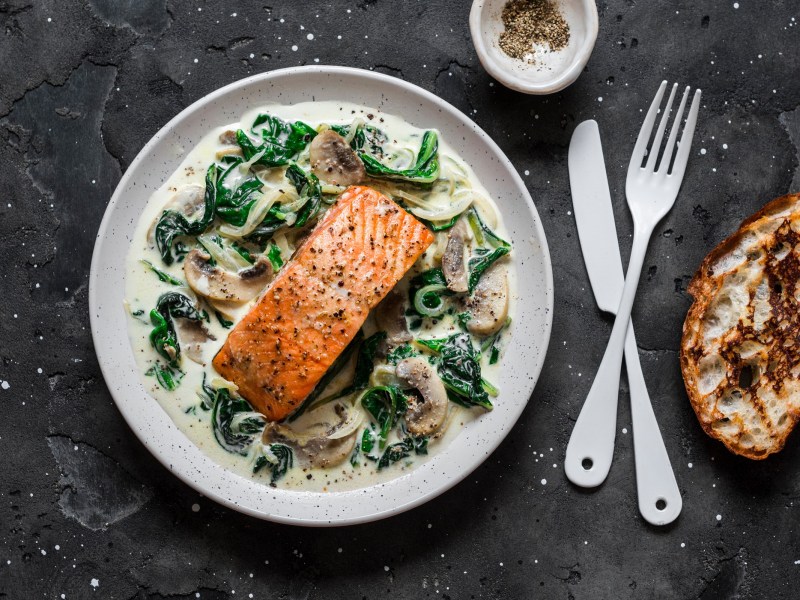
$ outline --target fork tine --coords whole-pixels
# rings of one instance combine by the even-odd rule
[[[628,170],[629,174],[636,168],[640,168],[656,117],[667,83],[665,79],[661,84],[653,101],[649,109],[641,128],[634,148]]]
[[[697,88],[692,103],[681,138],[671,175],[676,177],[680,180],[682,180],[687,164],[692,142],[694,132],[698,115],[701,96],[701,90]]]
[[[691,87],[687,86],[682,97],[678,110],[675,115],[668,140],[664,150],[658,170],[658,174],[666,174],[670,165],[678,132],[682,122],[683,116],[689,93]]]
[[[646,165],[646,171],[654,171],[656,166],[656,162],[660,152],[660,148],[667,122],[671,112],[678,84],[676,82],[673,86],[666,105],[665,106],[651,148]]]

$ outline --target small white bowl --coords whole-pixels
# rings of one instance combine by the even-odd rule
[[[598,14],[594,0],[555,0],[570,28],[570,40],[567,46],[561,50],[553,52],[546,49],[535,54],[536,63],[530,64],[507,55],[499,48],[499,36],[505,30],[501,18],[502,9],[508,0],[474,0],[470,15],[470,27],[473,43],[480,61],[488,73],[507,87],[527,94],[549,94],[562,90],[576,80],[586,65],[593,49],[598,33]]]

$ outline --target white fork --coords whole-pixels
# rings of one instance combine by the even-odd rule
[[[616,411],[620,374],[625,339],[631,312],[649,240],[656,225],[669,211],[675,202],[686,168],[699,109],[701,91],[696,89],[673,163],[672,158],[690,89],[686,87],[663,152],[659,152],[678,85],[674,84],[651,146],[646,165],[642,165],[667,84],[663,81],[648,111],[636,142],[628,169],[626,188],[627,201],[633,217],[634,235],[631,253],[622,296],[606,351],[570,438],[565,459],[565,471],[571,482],[584,487],[593,487],[601,484],[606,478],[612,462],[616,427]]]

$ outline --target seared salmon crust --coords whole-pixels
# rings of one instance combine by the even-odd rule
[[[369,313],[400,280],[433,241],[434,237],[427,227],[384,195],[369,187],[353,186],[345,191],[270,284],[261,298],[231,332],[213,362],[215,368],[223,377],[237,384],[239,393],[270,420],[281,420],[294,411],[313,390],[328,369],[361,328]]]

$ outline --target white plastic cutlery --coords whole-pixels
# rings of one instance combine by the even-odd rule
[[[624,277],[598,126],[595,121],[590,120],[577,125],[570,143],[568,161],[573,204],[581,247],[595,299],[600,309],[613,314],[618,308],[624,284]],[[641,368],[632,323],[628,327],[625,343],[625,355],[630,391],[638,500],[640,513],[650,524],[663,525],[673,522],[681,512],[682,500],[652,407]],[[567,461],[567,476],[582,481],[587,472],[581,464],[577,472],[571,474],[571,466],[578,466]],[[591,452],[591,442],[585,450],[581,446],[581,440],[576,440],[573,449],[579,456]],[[616,420],[616,404],[605,417]]]
[[[612,331],[604,356],[574,428],[567,449],[564,469],[572,483],[586,487],[595,487],[605,480],[612,461],[616,428],[616,411],[621,365],[630,316],[649,240],[656,225],[672,207],[677,196],[686,167],[699,108],[700,90],[695,93],[677,151],[675,151],[678,133],[689,94],[687,86],[675,118],[664,151],[660,151],[663,136],[677,89],[677,83],[673,88],[652,142],[646,165],[642,167],[667,82],[663,81],[648,111],[636,142],[629,166],[626,184],[626,193],[634,224],[634,238],[625,282]]]

